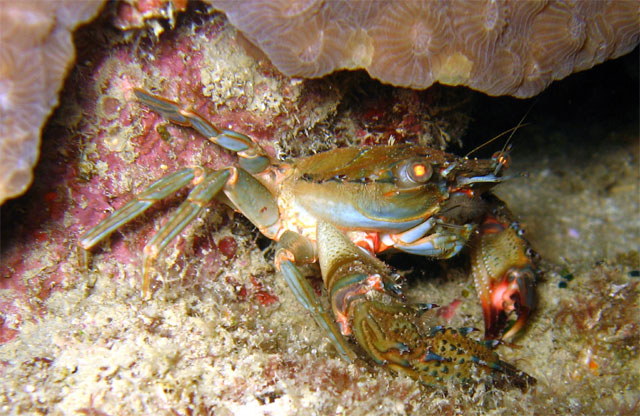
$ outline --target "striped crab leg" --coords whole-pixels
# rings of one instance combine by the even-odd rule
[[[209,122],[201,115],[193,109],[159,96],[153,95],[141,89],[133,89],[137,99],[151,109],[176,124],[187,127],[192,127],[210,141],[226,149],[238,153],[240,167],[251,173],[258,173],[263,171],[273,162],[260,146],[249,137],[241,133],[231,130],[218,128]]]
[[[150,271],[152,263],[170,242],[202,211],[205,206],[222,191],[227,198],[227,202],[241,212],[267,235],[279,227],[279,211],[274,198],[264,186],[243,169],[232,167],[219,170],[212,170],[200,167],[182,169],[157,181],[146,190],[82,236],[79,242],[81,248],[89,250],[101,241],[105,239],[114,231],[139,216],[155,203],[189,184],[195,185],[177,211],[146,245],[143,250],[143,297],[147,299],[150,294]]]
[[[211,141],[238,154],[240,167],[231,167],[219,170],[213,170],[203,167],[194,167],[186,168],[161,178],[127,204],[117,210],[108,218],[84,234],[79,241],[80,247],[87,251],[109,236],[114,231],[141,215],[156,202],[169,196],[186,186],[193,185],[192,190],[173,216],[146,245],[143,251],[143,297],[148,298],[150,291],[150,268],[152,263],[167,245],[201,212],[205,205],[222,192],[226,195],[225,202],[240,212],[256,225],[265,235],[272,237],[279,228],[279,211],[273,195],[257,180],[250,174],[262,172],[270,166],[270,159],[259,145],[246,135],[230,130],[218,129],[197,113],[172,101],[152,95],[142,90],[134,90],[138,99],[153,110],[158,112],[176,124],[192,127]]]

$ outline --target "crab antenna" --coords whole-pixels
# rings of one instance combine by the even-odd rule
[[[516,130],[520,127],[528,124],[530,123],[523,124],[524,121],[528,115],[534,107],[538,101],[540,97],[537,97],[515,127],[516,128],[510,129],[512,130],[510,135],[505,143],[501,152],[504,152],[510,144],[512,138],[515,133]]]
[[[512,137],[514,132],[519,128],[527,125],[531,123],[525,123],[523,124],[518,124],[518,125],[507,130],[497,135],[485,142],[475,148],[466,154],[465,157],[468,157],[473,153],[488,145],[506,134],[511,132],[512,133],[507,140],[507,144],[511,137]],[[504,148],[501,150],[504,151]]]
[[[499,152],[504,152],[509,144],[516,130],[522,127],[529,125],[531,123],[523,123],[526,118],[538,101],[539,97],[535,99],[535,100],[520,120],[516,126],[509,129],[501,133],[489,140],[478,146],[466,154],[465,157],[469,157],[468,156],[496,140],[508,133],[511,133],[505,143],[501,151]]]

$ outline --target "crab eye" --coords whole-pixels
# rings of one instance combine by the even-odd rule
[[[432,172],[431,167],[423,163],[414,163],[410,169],[410,174],[411,178],[417,182],[423,182],[427,180],[431,177]]]
[[[433,171],[431,165],[424,161],[424,159],[420,159],[418,160],[409,160],[399,166],[395,175],[399,185],[410,186],[414,186],[417,184],[422,184],[426,182],[431,178]]]

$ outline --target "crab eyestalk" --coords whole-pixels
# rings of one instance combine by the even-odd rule
[[[509,149],[505,150],[496,152],[492,155],[491,159],[495,164],[494,175],[498,175],[509,167],[511,163],[511,158],[509,153]]]
[[[512,337],[522,329],[537,303],[535,292],[535,269],[528,245],[517,227],[512,227],[490,215],[479,228],[471,260],[473,276],[483,309],[485,325],[485,339],[499,339]],[[515,321],[511,324],[510,320],[515,314]]]

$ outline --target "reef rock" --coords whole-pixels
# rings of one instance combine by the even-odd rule
[[[458,0],[387,1],[309,0],[208,0],[217,8],[225,12],[229,19],[248,39],[265,52],[275,66],[288,76],[319,77],[336,70],[364,68],[372,77],[393,85],[421,89],[438,82],[451,85],[465,85],[492,95],[509,95],[524,98],[538,94],[553,81],[629,52],[638,44],[640,33],[640,7],[637,0],[594,1]]]

